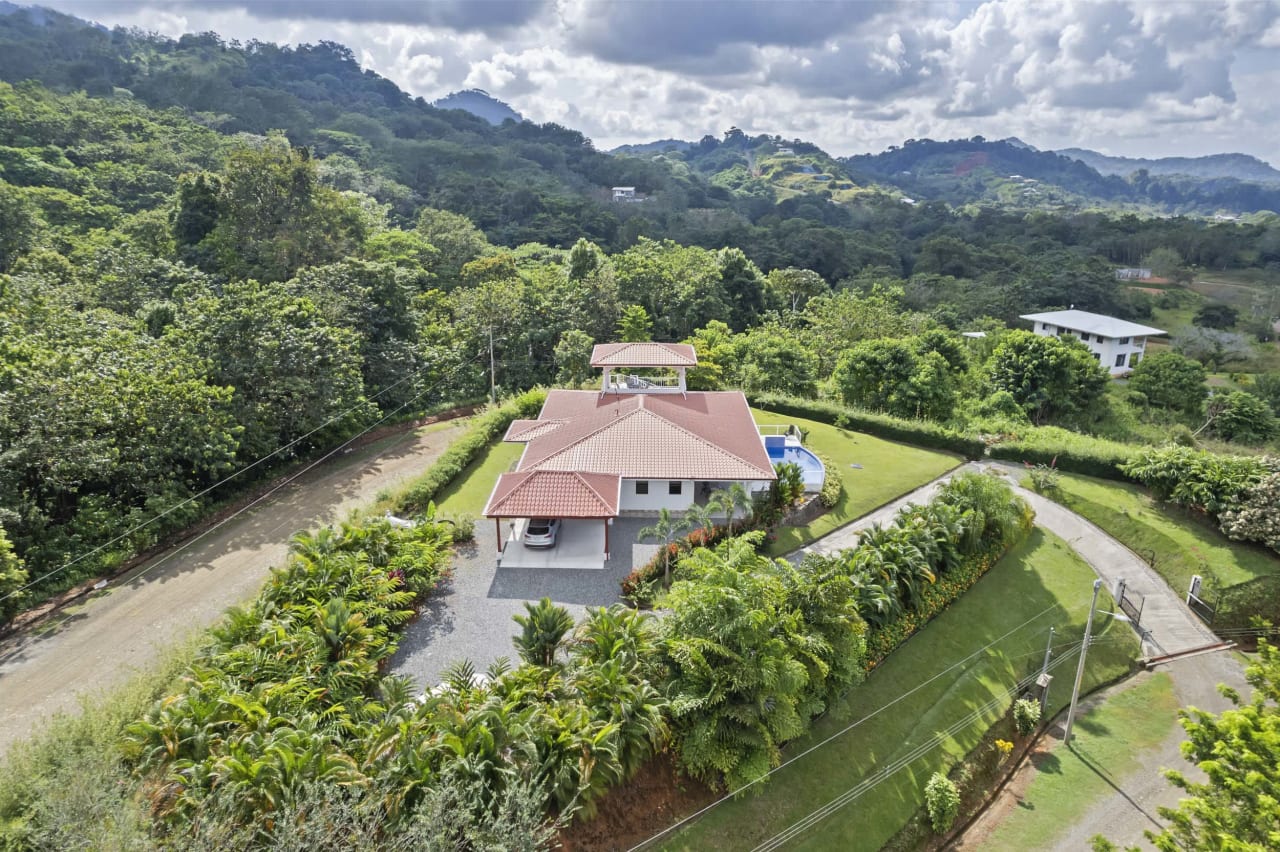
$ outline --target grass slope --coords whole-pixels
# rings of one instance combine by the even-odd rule
[[[519,459],[524,449],[525,444],[497,441],[472,463],[449,485],[441,492],[436,506],[442,516],[451,517],[469,516],[479,519],[500,474],[510,471]]]
[[[1192,575],[1197,573],[1225,588],[1266,576],[1280,576],[1280,559],[1261,548],[1229,540],[1215,529],[1197,520],[1160,507],[1144,490],[1136,486],[1073,475],[1061,475],[1059,492],[1049,496],[1086,518],[1144,558],[1155,556],[1154,568],[1178,594],[1188,590]]]
[[[758,794],[728,800],[667,842],[666,848],[676,850],[734,850],[754,847],[850,789],[997,696],[1040,666],[1050,625],[1057,629],[1056,646],[1080,640],[1090,600],[1093,571],[1061,540],[1038,529],[997,565],[968,593],[892,655],[804,738],[788,746],[783,759],[795,756],[864,717],[854,729],[776,773]],[[810,829],[786,847],[819,850],[878,850],[910,819],[923,801],[923,786],[932,772],[950,765],[977,744],[988,727],[1005,712],[1011,701],[1000,701],[999,708],[958,727],[943,742]],[[1084,688],[1124,675],[1139,645],[1127,626],[1103,615],[1094,621],[1100,641],[1091,649]],[[1051,692],[1051,712],[1057,712],[1069,699],[1075,655],[1062,651],[1068,658],[1055,670],[1056,682]],[[950,667],[1027,621],[1031,621],[978,658],[947,672]],[[905,693],[946,671],[911,695]],[[1111,607],[1105,595],[1098,608]]]
[[[1178,704],[1169,674],[1164,672],[1140,679],[1109,696],[1106,701],[1075,721],[1072,748],[1057,747],[1041,761],[1035,777],[1027,789],[1021,802],[983,843],[984,850],[1023,850],[1047,847],[1068,828],[1079,823],[1092,805],[1113,794],[1126,778],[1141,768],[1140,753],[1158,746],[1176,729]]]
[[[757,424],[792,423],[807,431],[806,446],[826,456],[835,466],[833,473],[843,479],[844,491],[836,506],[806,526],[780,529],[776,541],[770,547],[770,554],[780,555],[799,548],[951,470],[963,462],[959,457],[943,452],[912,447],[810,420],[752,409]]]

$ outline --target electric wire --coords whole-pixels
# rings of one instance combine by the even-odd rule
[[[0,603],[13,597],[66,570],[115,544],[233,480],[253,468],[289,449],[363,407],[363,402],[335,415],[320,425],[239,469],[199,492],[191,495],[101,544],[0,597]],[[386,422],[424,394],[440,386],[446,379],[451,378],[464,367],[468,366],[482,358],[480,354],[460,364],[430,387],[417,393],[409,400],[323,456],[319,461],[325,460],[351,443]],[[364,401],[372,402],[400,385],[418,378],[432,366],[424,365],[421,369],[389,385]],[[249,504],[254,505],[315,466],[316,461]],[[218,523],[186,544],[193,543],[226,521]],[[229,517],[239,516],[239,511]]]
[[[999,643],[1056,609],[1058,604],[1053,604],[1010,630],[1004,634],[877,709],[857,720],[823,740],[796,755],[735,791],[725,795],[630,848],[627,852],[636,852],[659,838],[675,831],[740,793],[762,782],[791,764],[822,747],[902,701],[954,670],[967,664]]]

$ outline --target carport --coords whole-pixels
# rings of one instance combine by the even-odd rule
[[[549,548],[526,547],[521,541],[528,518],[505,523],[500,531],[506,533],[502,549],[498,556],[498,565],[503,568],[532,568],[603,569],[608,556],[606,543],[611,519],[562,519],[556,545]]]
[[[622,480],[617,475],[548,470],[533,470],[501,474],[485,508],[485,516],[495,520],[497,541],[502,543],[497,562],[503,567],[602,569],[609,557],[609,528],[617,514]],[[547,548],[529,548],[522,543],[524,530],[530,518],[559,518],[561,523],[555,546]]]

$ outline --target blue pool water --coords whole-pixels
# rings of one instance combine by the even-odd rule
[[[791,445],[780,446],[775,443],[770,443],[765,447],[772,463],[790,462],[799,465],[802,471],[807,489],[816,490],[820,489],[825,477],[825,470],[821,462],[813,453],[801,446]]]

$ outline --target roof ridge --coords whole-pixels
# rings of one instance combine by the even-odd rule
[[[642,412],[647,414],[701,444],[724,456],[737,461],[761,473],[774,474],[772,470],[767,471],[743,457],[733,453],[716,443],[653,410],[643,406],[643,394],[637,394],[641,404],[620,416],[616,416],[604,424],[534,463],[530,469],[538,470],[545,464],[575,448],[588,439]]]
[[[583,486],[589,490],[600,502],[605,508],[609,508],[609,504],[606,498],[597,491],[591,483],[586,480],[584,474],[579,471],[571,471],[570,473],[581,482]],[[621,477],[611,474],[594,474],[597,475],[612,476],[617,479],[621,480]]]

